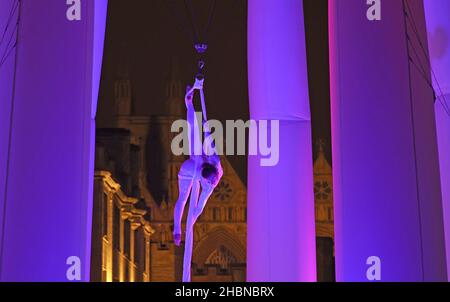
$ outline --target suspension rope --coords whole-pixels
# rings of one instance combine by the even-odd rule
[[[198,72],[195,78],[202,79],[204,78],[203,70],[206,64],[205,61],[205,55],[208,48],[208,44],[207,43],[209,30],[211,26],[215,11],[216,7],[216,0],[211,0],[207,22],[202,31],[200,31],[198,25],[197,27],[195,10],[191,0],[183,0],[184,6],[189,24],[189,26],[185,26],[179,25],[181,31],[185,32],[187,27],[191,27],[191,34],[188,30],[188,35],[193,37],[192,38],[195,50],[197,54],[197,64]],[[166,6],[171,13],[178,20],[182,19],[174,11],[166,1],[162,0],[162,1]]]
[[[418,28],[416,23],[413,18],[413,14],[411,9],[407,1],[404,1],[406,9],[404,9],[405,18],[410,24],[414,34],[417,40],[424,55],[428,58],[429,54],[419,34]],[[431,62],[426,62],[428,63],[428,67],[439,91],[439,94],[437,94],[433,85],[432,86],[433,90],[436,100],[440,102],[449,117],[450,117],[450,105],[447,103],[445,94],[444,94],[438,79],[431,65]],[[411,40],[410,41],[408,37],[411,47],[416,54],[419,59],[421,57],[418,55],[414,45]],[[419,60],[423,70],[425,70],[420,59]],[[424,73],[423,77],[424,76],[426,78]],[[429,80],[426,81],[429,83]]]
[[[17,21],[14,28],[11,32],[8,42],[4,51],[0,58],[0,68],[6,60],[9,55],[14,48],[16,47],[17,41],[13,39],[16,35],[16,33],[18,26],[18,21]]]
[[[407,36],[408,44],[413,51],[414,56],[415,54],[415,59],[419,62],[420,68],[411,55],[409,58],[410,60],[415,66],[421,74],[423,78],[430,87],[431,88],[434,90],[433,84],[427,75],[426,70],[427,69],[423,66],[422,61],[419,54],[418,53],[409,37],[410,36]]]
[[[216,5],[216,0],[212,0],[211,5],[209,9],[209,13],[207,22],[205,26],[201,32],[197,25],[196,20],[196,16],[194,8],[191,0],[184,0],[185,7],[191,24],[191,28],[193,33],[194,39],[194,47],[197,53],[197,64],[198,72],[196,77],[203,80],[204,76],[203,71],[206,64],[205,61],[205,55],[208,48],[208,44],[207,43],[208,39],[208,35],[209,29],[211,25]]]
[[[200,44],[198,43],[206,44],[208,40],[208,35],[210,27],[212,23],[213,18],[216,5],[216,0],[211,0],[211,4],[209,9],[209,13],[206,25],[201,32],[198,26],[197,27],[195,10],[191,0],[184,0],[185,7],[188,14],[189,19],[194,37],[194,44]]]
[[[413,90],[411,81],[412,77],[411,70],[411,64],[409,64],[410,56],[410,48],[408,44],[408,40],[405,41],[406,50],[408,57],[408,66],[409,88],[409,103],[411,112],[410,116],[411,122],[411,127],[413,147],[414,166],[415,174],[415,186],[417,197],[417,206],[420,210],[421,204],[421,192],[419,184],[418,171],[418,156],[417,143],[415,123],[415,113],[414,115],[415,108],[413,98]],[[419,227],[419,236],[420,238],[419,243],[420,249],[421,269],[421,274],[423,279],[425,278],[424,259],[424,253],[423,230],[423,226],[422,217],[419,212],[417,216]],[[405,14],[403,19],[404,23],[405,36],[408,36],[407,15]],[[406,0],[402,0],[402,8],[405,13],[405,4]]]
[[[439,101],[446,113],[446,114],[450,116],[450,110],[448,106],[445,102],[445,98],[443,102],[442,100],[443,96],[440,96],[436,95],[436,92],[432,83],[428,78],[426,74],[425,68],[420,63],[420,68],[418,65],[411,56],[409,58],[410,61],[417,70],[422,77],[430,88],[433,90],[434,97],[436,101]],[[418,55],[416,51],[412,46],[413,51],[417,58],[419,56]]]
[[[10,11],[9,16],[6,23],[5,28],[3,32],[2,36],[0,40],[0,50],[6,34],[9,28],[11,20],[15,13],[19,5],[19,0],[16,0],[13,4]]]
[[[191,2],[186,0],[183,1],[185,8],[185,9],[187,12],[188,18],[190,25],[190,26],[194,40],[194,42],[195,44],[199,42],[199,34],[198,29],[194,20],[195,18],[195,13]]]
[[[0,70],[4,64],[7,60],[17,45],[17,33],[19,21],[19,15],[18,17],[14,27],[11,31],[8,41],[4,50],[0,57]],[[16,0],[11,9],[7,24],[6,25],[3,33],[2,38],[0,41],[0,51],[2,48],[1,46],[5,40],[4,39],[8,30],[10,27],[12,19],[16,11],[19,6],[20,0]]]
[[[5,55],[1,61],[0,59],[0,70],[9,57],[13,52],[16,49],[17,43],[13,43],[15,44],[10,48],[8,52],[5,53]]]
[[[173,6],[169,4],[169,0],[160,0],[160,2],[162,2],[168,11],[176,21],[177,22],[175,22],[178,28],[178,30],[184,34],[189,37],[192,36],[192,40],[196,39],[195,38],[192,34],[191,32],[186,25],[181,21],[180,20],[184,19],[178,12],[177,10],[173,8]]]

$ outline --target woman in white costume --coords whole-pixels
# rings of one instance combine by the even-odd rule
[[[194,224],[202,213],[209,198],[218,184],[223,174],[223,170],[220,163],[220,159],[213,143],[208,147],[212,149],[204,151],[200,130],[193,103],[193,99],[195,91],[199,91],[202,103],[203,115],[202,123],[206,126],[206,111],[203,90],[203,84],[204,80],[197,78],[193,87],[188,87],[185,99],[189,129],[190,158],[184,162],[178,174],[179,192],[179,197],[174,210],[174,242],[178,247],[181,243],[182,234],[181,227],[182,218],[185,207],[190,194],[190,199],[189,210],[186,225],[186,232],[184,258],[183,273],[183,282],[190,282],[191,265],[193,246],[193,234]],[[209,129],[206,130],[205,139],[210,136]]]

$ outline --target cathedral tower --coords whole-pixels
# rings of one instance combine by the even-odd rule
[[[165,99],[164,114],[159,116],[153,116],[151,120],[151,127],[149,142],[152,146],[148,148],[149,170],[151,175],[149,181],[149,186],[157,202],[160,203],[164,201],[172,206],[178,197],[177,178],[178,171],[184,160],[184,156],[174,156],[171,150],[171,144],[172,140],[176,134],[171,132],[171,127],[173,122],[180,119],[185,119],[184,90],[184,86],[181,81],[179,67],[176,59],[173,59],[171,69],[166,86],[165,93]]]
[[[132,92],[131,81],[128,72],[121,74],[114,84],[114,89],[115,111],[115,116],[130,116],[132,113]]]

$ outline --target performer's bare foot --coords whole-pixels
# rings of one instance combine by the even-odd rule
[[[181,236],[182,238],[181,234],[174,234],[173,233],[174,243],[176,246],[180,246],[181,244]]]

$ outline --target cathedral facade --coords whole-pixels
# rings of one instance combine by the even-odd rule
[[[176,120],[185,119],[184,98],[184,88],[174,69],[166,88],[166,114],[157,116],[140,116],[133,113],[132,83],[126,75],[117,79],[115,86],[116,128],[110,129],[98,129],[97,134],[93,236],[92,281],[181,281],[182,273],[184,246],[176,247],[173,242],[173,210],[178,197],[178,171],[186,157],[173,155],[170,148],[172,140],[171,125]],[[216,281],[221,282],[246,281],[246,222],[247,218],[246,187],[225,156],[221,159],[224,175],[195,226],[192,265],[192,281]],[[331,169],[321,149],[315,164],[315,182],[318,259],[319,265],[319,280],[332,281],[331,273],[333,246],[332,185]]]

